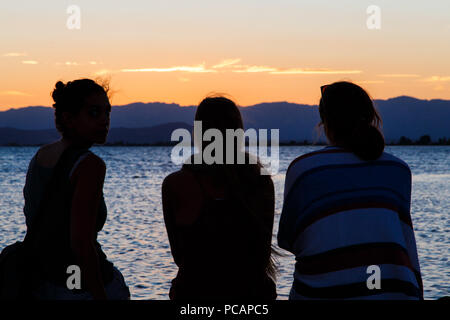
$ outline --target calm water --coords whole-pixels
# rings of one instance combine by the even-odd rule
[[[172,259],[163,221],[160,190],[163,178],[171,172],[180,168],[170,161],[170,147],[96,147],[92,150],[105,160],[108,169],[104,188],[105,198],[109,213],[105,227],[99,235],[99,241],[108,257],[123,273],[132,294],[132,299],[167,299],[171,280],[176,274],[176,268]],[[418,251],[424,283],[425,299],[434,299],[450,294],[450,263],[449,259],[450,231],[450,147],[433,146],[429,147],[407,146],[409,147],[388,147],[387,151],[405,160],[411,168],[413,173],[412,218],[415,229]],[[22,210],[23,206],[22,190],[24,185],[26,170],[30,159],[38,149],[34,147],[0,147],[0,249],[17,240],[22,240],[25,233],[25,223]],[[280,147],[280,171],[273,178],[276,190],[276,213],[273,242],[275,244],[279,215],[281,210],[285,172],[290,162],[299,155],[318,149],[320,147]],[[293,255],[278,259],[280,274],[277,283],[279,299],[286,299],[291,285],[294,261]]]

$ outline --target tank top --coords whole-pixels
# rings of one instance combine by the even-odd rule
[[[25,204],[24,209],[27,226],[27,234],[33,230],[32,242],[34,255],[41,281],[48,281],[57,285],[65,286],[67,278],[67,266],[72,265],[78,265],[71,249],[70,234],[70,210],[74,189],[70,182],[70,178],[76,167],[91,151],[69,147],[64,151],[55,167],[51,168],[41,167],[36,160],[36,155],[32,158],[28,169],[24,191]],[[96,239],[94,244],[97,251],[100,267],[104,283],[110,282],[113,277],[113,265],[107,258]],[[102,193],[102,196],[96,221],[96,230],[97,234],[102,229],[107,217],[107,209]]]
[[[222,198],[215,198],[208,194],[197,176],[196,179],[202,191],[204,201],[200,215],[192,225],[185,227],[177,227],[177,232],[183,240],[183,253],[177,276],[172,282],[171,299],[197,299],[201,300],[246,299],[275,299],[276,295],[275,282],[266,274],[265,267],[268,262],[260,256],[262,243],[254,227],[255,224],[241,202],[228,193]]]

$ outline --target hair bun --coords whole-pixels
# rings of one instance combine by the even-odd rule
[[[55,104],[52,106],[56,108],[56,103],[57,105],[60,101],[63,94],[64,89],[66,88],[66,83],[65,85],[62,81],[58,81],[55,85],[55,88],[52,93],[52,97],[55,103]]]
[[[55,85],[55,89],[62,90],[60,89],[64,89],[65,85],[62,81],[58,81]]]

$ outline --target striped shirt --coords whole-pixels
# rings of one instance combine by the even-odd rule
[[[278,243],[280,247],[293,253],[296,257],[294,280],[289,299],[423,299],[423,289],[414,233],[410,213],[411,189],[411,171],[406,163],[390,154],[384,153],[375,161],[363,161],[354,154],[337,147],[326,148],[300,156],[291,163],[286,174],[283,210],[281,214],[278,235]],[[368,284],[374,280],[372,276],[377,274],[367,268],[373,265],[378,266],[380,285],[375,288]]]

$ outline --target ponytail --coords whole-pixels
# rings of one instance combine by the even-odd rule
[[[385,142],[383,137],[381,133],[377,128],[372,125],[367,125],[365,126],[357,126],[354,130],[350,140],[348,144],[348,148],[360,158],[367,161],[371,160],[375,160],[380,157],[384,150]]]

